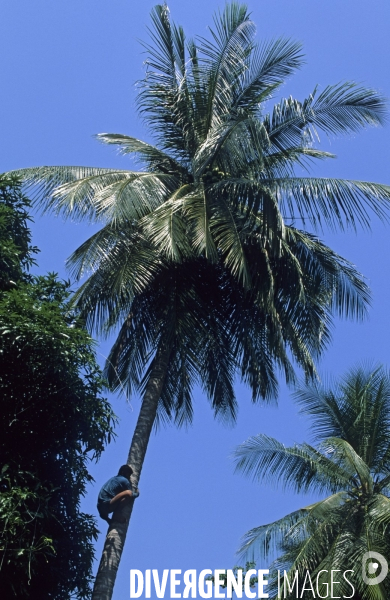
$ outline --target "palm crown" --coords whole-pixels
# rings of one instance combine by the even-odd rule
[[[363,561],[366,552],[376,552],[390,560],[388,533],[390,522],[390,375],[382,368],[367,368],[359,367],[350,371],[339,384],[328,388],[317,383],[301,387],[295,394],[303,412],[313,419],[312,430],[318,445],[314,447],[306,443],[288,447],[264,434],[250,438],[236,450],[237,469],[261,481],[273,482],[296,492],[326,492],[332,494],[316,503],[296,511],[273,523],[254,528],[246,534],[240,553],[251,559],[271,556],[276,549],[283,553],[273,564],[273,568],[288,572],[291,581],[296,570],[301,574],[301,585],[308,570],[314,580],[321,570],[327,571],[320,575],[320,595],[325,593],[327,583],[330,591],[330,571],[337,569],[341,571],[354,570],[348,576],[355,588],[355,599],[388,599],[390,588],[387,580],[366,585],[372,576]],[[351,597],[351,586],[343,580],[334,595]],[[273,597],[277,598],[277,580],[273,581]],[[302,597],[313,597],[310,591]]]
[[[206,294],[228,297],[234,287],[234,300],[243,297],[259,317],[249,325],[227,304],[220,303],[213,323],[220,322],[217,346],[222,340],[235,350],[215,372],[225,380],[207,389],[230,391],[221,404],[233,406],[232,380],[237,369],[252,386],[253,398],[270,396],[276,391],[275,362],[291,381],[293,374],[286,348],[309,375],[314,372],[313,360],[329,340],[329,322],[334,308],[342,313],[362,317],[369,292],[356,270],[313,236],[285,224],[285,220],[298,218],[314,227],[368,225],[370,210],[384,217],[390,195],[389,187],[371,183],[295,176],[295,169],[309,166],[307,162],[332,156],[313,147],[318,128],[330,134],[346,133],[384,121],[384,102],[374,91],[348,83],[327,87],[317,98],[315,92],[303,103],[290,99],[280,101],[269,115],[264,110],[265,103],[302,62],[300,45],[284,39],[259,45],[254,42],[255,27],[244,4],[231,3],[216,17],[210,40],[186,40],[183,29],[171,23],[167,5],[157,5],[152,12],[151,45],[147,45],[146,76],[139,84],[138,107],[158,146],[120,134],[98,134],[99,141],[117,145],[123,154],[134,154],[146,169],[139,172],[85,167],[43,167],[18,171],[27,183],[37,185],[45,210],[50,208],[69,216],[103,221],[105,227],[75,252],[70,261],[78,278],[89,270],[96,271],[78,293],[79,303],[91,323],[109,329],[119,321],[125,324],[110,360],[117,370],[107,367],[111,381],[119,385],[115,372],[130,385],[142,380],[141,372],[166,329],[157,326],[157,299],[149,286],[158,285],[159,293],[170,283],[170,265],[176,263],[176,274],[196,262],[204,277],[206,262],[215,284]],[[175,375],[166,382],[172,392],[180,364],[185,381],[206,380],[205,369],[190,357],[190,346],[196,347],[194,330],[209,327],[213,308],[198,297],[195,312],[186,316],[191,341],[181,338],[181,358],[175,359]],[[143,341],[135,347],[130,340],[135,331],[137,301],[144,315],[137,325]],[[195,290],[200,272],[188,283]],[[156,304],[145,312],[145,298]],[[209,353],[211,361],[219,360]]]

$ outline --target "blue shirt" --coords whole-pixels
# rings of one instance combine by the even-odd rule
[[[133,490],[130,482],[125,476],[118,475],[111,478],[104,484],[99,493],[98,498],[98,504],[110,502],[111,499],[121,492],[125,490]]]

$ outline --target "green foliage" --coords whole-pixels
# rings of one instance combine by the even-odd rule
[[[2,273],[8,276],[13,270],[14,284],[0,292],[0,379],[1,397],[0,436],[0,524],[2,532],[0,551],[0,588],[5,598],[89,598],[94,541],[98,533],[94,517],[80,512],[80,500],[91,477],[87,468],[89,459],[98,459],[112,433],[114,418],[110,405],[101,395],[105,383],[95,360],[93,343],[72,309],[68,284],[58,281],[54,273],[44,277],[26,277],[25,268],[29,265],[30,237],[27,225],[26,203],[16,186],[5,202],[6,226],[0,230],[1,240],[5,239],[5,248],[12,248],[20,263],[8,261]],[[15,199],[15,215],[12,214]]]
[[[27,223],[30,219],[26,210],[30,205],[30,201],[21,193],[21,182],[17,177],[0,174],[0,290],[8,289],[17,283],[15,282],[26,277],[25,271],[35,262],[31,255],[37,252],[37,248],[30,246],[31,237]]]
[[[353,570],[348,577],[357,591],[354,597],[363,600],[384,600],[389,597],[390,585],[388,576],[383,582],[367,585],[362,578],[363,555],[370,551],[378,552],[390,563],[390,374],[382,367],[358,367],[353,369],[336,385],[327,387],[317,383],[303,386],[295,393],[303,414],[310,416],[313,420],[312,429],[316,446],[305,443],[287,447],[276,440],[262,434],[249,439],[236,450],[237,468],[258,481],[268,481],[296,492],[326,492],[330,495],[319,501],[294,512],[273,523],[254,528],[246,534],[240,553],[250,559],[267,558],[277,552],[281,554],[271,567],[274,573],[272,599],[277,597],[276,570],[286,570],[292,581],[295,570],[301,574],[301,585],[308,570],[314,580],[322,569],[328,572],[321,575],[320,584],[330,584],[330,571],[338,569],[342,572]],[[335,593],[342,597],[350,597],[351,587],[343,580]],[[374,571],[365,575],[371,579],[380,573]],[[298,596],[311,599],[311,591]]]

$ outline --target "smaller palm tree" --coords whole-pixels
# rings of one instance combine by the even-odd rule
[[[271,565],[270,598],[287,597],[314,598],[307,578],[304,591],[284,593],[283,582],[285,570],[291,584],[297,571],[299,584],[303,584],[308,572],[315,591],[318,577],[319,587],[318,597],[347,597],[362,600],[383,600],[389,598],[390,578],[381,580],[378,562],[366,553],[378,553],[390,562],[389,528],[390,524],[390,374],[382,367],[369,368],[357,367],[349,372],[339,384],[326,388],[318,383],[302,386],[295,394],[303,413],[313,418],[312,429],[317,445],[313,446],[305,443],[287,447],[274,439],[262,434],[250,438],[236,449],[237,470],[260,481],[281,482],[284,487],[300,492],[317,492],[331,494],[316,503],[293,512],[273,523],[255,528],[246,533],[240,554],[248,560],[266,559],[277,552],[281,555]],[[336,569],[343,573],[350,570],[346,579],[338,572],[338,583],[332,595],[330,588],[331,571]]]

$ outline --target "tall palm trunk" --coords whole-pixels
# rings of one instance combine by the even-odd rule
[[[127,462],[133,468],[132,483],[135,489],[138,485],[150,436],[157,412],[158,403],[164,384],[169,360],[170,350],[168,344],[161,344],[157,350],[149,380],[146,387],[138,419],[132,440]],[[111,600],[116,577],[125,541],[134,502],[130,502],[125,508],[123,512],[127,522],[123,524],[115,523],[111,524],[108,530],[100,563],[93,590],[92,600]]]

